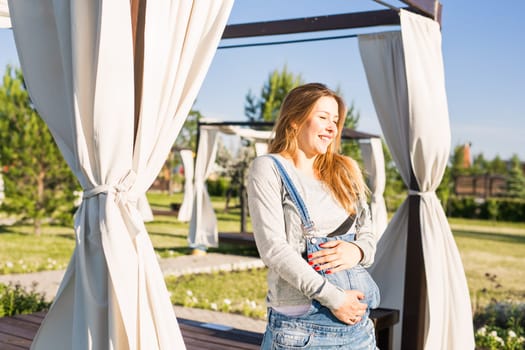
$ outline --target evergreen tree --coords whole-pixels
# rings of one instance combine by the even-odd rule
[[[47,127],[34,108],[25,87],[21,70],[7,66],[0,89],[0,163],[3,167],[3,177],[5,189],[5,198],[0,208],[7,213],[15,214],[16,218],[22,221],[29,221],[33,223],[35,233],[40,234],[42,221],[49,219],[51,223],[58,220],[62,223],[71,221],[75,197],[74,191],[80,188],[77,181],[64,160]]]
[[[469,171],[469,170],[465,168],[465,160],[464,147],[463,145],[459,145],[455,147],[454,148],[450,161],[451,165],[451,175],[454,179],[458,176],[463,175],[467,175]]]
[[[525,199],[525,176],[523,172],[523,168],[520,160],[516,154],[511,159],[509,172],[507,184],[507,193],[508,197],[521,198]]]
[[[506,163],[497,155],[490,163],[488,166],[489,173],[493,174],[502,175],[506,175],[508,172]]]
[[[278,115],[282,103],[287,93],[292,89],[302,84],[302,79],[300,75],[295,75],[287,70],[285,65],[280,73],[277,69],[270,73],[268,80],[264,85],[261,91],[261,95],[258,99],[250,90],[246,96],[245,107],[245,114],[250,121],[275,121]]]
[[[482,153],[480,153],[474,157],[472,165],[472,174],[475,175],[482,175],[487,173],[488,171],[488,162],[484,157]]]
[[[358,163],[362,164],[362,157],[359,145],[358,140],[342,140],[341,145],[341,150],[342,154],[346,155],[352,158],[358,162]],[[356,110],[353,100],[352,103],[347,107],[347,111],[344,126],[346,128],[357,129],[360,117],[360,113]]]
[[[404,183],[390,152],[385,142],[383,140],[382,142],[385,166],[385,173],[386,179],[384,195],[388,211],[392,212],[398,209],[399,206],[406,197],[407,187]]]
[[[192,109],[189,113],[177,138],[175,142],[175,146],[180,149],[185,148],[196,150],[197,144],[198,124],[201,118],[203,117],[200,111]]]

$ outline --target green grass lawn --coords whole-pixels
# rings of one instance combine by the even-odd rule
[[[525,302],[525,241],[525,223],[511,223],[453,218],[448,218],[463,262],[474,309],[485,305],[492,300],[501,300]]]
[[[525,223],[508,223],[450,218],[449,220],[464,265],[474,308],[486,305],[493,299],[500,301],[507,300],[525,302]],[[167,279],[168,285],[172,293],[174,302],[181,305],[204,307],[243,313],[260,318],[264,310],[264,300],[266,271],[262,269],[235,273],[189,276]],[[33,236],[31,226],[0,226],[0,274],[18,273],[65,268],[74,249],[75,239],[72,228],[52,226],[44,226],[41,237]],[[175,216],[157,216],[155,221],[146,224],[147,228],[156,251],[161,257],[172,257],[189,253],[187,238],[189,225],[178,221]],[[212,198],[219,222],[219,231],[235,232],[240,230],[239,217],[241,211],[237,208],[225,212],[223,198]],[[182,193],[171,196],[157,193],[148,193],[151,206],[156,209],[168,209],[171,203],[182,203]],[[209,250],[233,254],[255,255],[257,250],[228,245]],[[251,230],[250,222],[247,229]]]
[[[254,269],[252,270],[206,274],[187,275],[178,277],[168,277],[166,281],[169,292],[170,291],[172,303],[176,305],[208,309],[219,311],[236,313],[255,318],[264,319],[266,314],[265,295],[266,297],[266,269]]]

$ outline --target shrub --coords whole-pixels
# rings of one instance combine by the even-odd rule
[[[476,330],[475,336],[477,349],[503,349],[512,350],[525,349],[525,304],[521,303],[497,302],[493,302],[474,314],[474,326]]]
[[[228,178],[222,177],[218,177],[217,179],[211,180],[207,180],[207,186],[208,192],[210,196],[218,196],[222,197],[226,195],[227,191],[230,186],[230,181]]]
[[[485,219],[493,220],[497,220],[499,215],[499,201],[493,198],[489,198],[491,199],[487,199],[481,209],[481,217]]]
[[[45,296],[36,292],[35,289],[37,285],[35,281],[30,291],[25,290],[20,284],[0,284],[0,317],[7,316],[11,316],[19,314],[27,314],[45,310],[47,310],[51,303],[45,301]]]
[[[525,219],[525,199],[509,198],[490,198],[485,200],[471,197],[454,197],[449,198],[448,211],[448,216],[453,217],[457,217],[477,219],[485,219],[516,222],[523,222]]]

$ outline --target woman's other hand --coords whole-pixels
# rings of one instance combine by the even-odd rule
[[[334,315],[342,322],[350,325],[354,325],[360,322],[367,309],[367,304],[360,302],[364,297],[364,295],[361,291],[355,290],[346,290],[346,298],[344,303],[339,308],[335,310],[331,310]]]
[[[357,265],[362,260],[363,254],[360,248],[356,245],[352,243],[340,240],[332,240],[334,241],[329,241],[320,245],[323,249],[309,255],[308,258],[308,263],[317,271],[326,270],[326,273],[334,273],[345,269],[349,269]]]

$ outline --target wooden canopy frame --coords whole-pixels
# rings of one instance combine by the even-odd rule
[[[290,34],[345,29],[351,29],[390,25],[400,25],[399,10],[391,7],[389,9],[341,14],[310,17],[291,19],[271,21],[237,24],[227,25],[223,33],[222,39],[229,39]],[[409,6],[403,9],[420,14],[441,23],[441,17],[442,5],[436,0],[410,0],[404,1],[400,0]]]
[[[419,216],[420,196],[409,196],[408,230],[407,237],[407,252],[405,273],[402,342],[401,349],[424,349],[424,344],[426,313],[426,299],[427,289],[422,248],[421,227]],[[351,29],[400,24],[399,9],[381,0],[371,0],[388,8],[383,10],[350,13],[262,22],[235,24],[226,26],[221,39],[247,38],[251,37],[280,35],[343,29]],[[145,8],[147,0],[130,0],[131,4],[134,48],[135,80],[135,101],[141,101],[144,42]],[[403,9],[431,18],[441,24],[442,4],[437,0],[399,0],[408,6]],[[414,190],[420,190],[415,177],[411,173],[410,188]],[[138,113],[140,106],[136,104],[136,126],[138,122]]]

